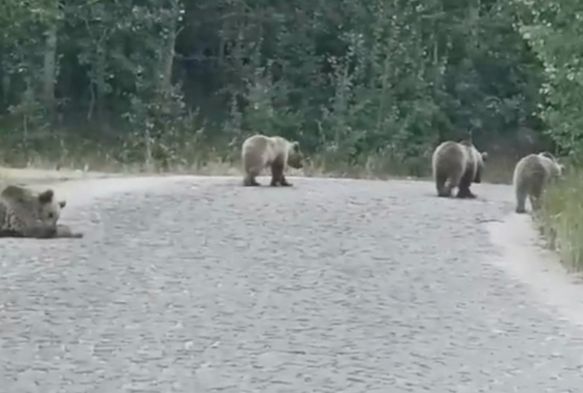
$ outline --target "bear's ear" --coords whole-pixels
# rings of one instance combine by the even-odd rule
[[[545,157],[551,160],[556,162],[557,161],[555,157],[549,152],[545,151],[539,153],[540,156]]]
[[[298,150],[299,152],[300,144],[299,146],[299,141],[293,141],[292,143],[292,147],[293,151],[297,152]]]
[[[66,205],[66,201],[64,200],[60,201],[59,200],[59,205],[62,210]]]
[[[488,152],[485,151],[481,153],[482,159],[483,161],[487,161],[488,157]]]
[[[47,190],[43,192],[38,195],[38,199],[42,204],[51,203],[53,200],[54,195],[54,191],[51,189],[47,189]]]

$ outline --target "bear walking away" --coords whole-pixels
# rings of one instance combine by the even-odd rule
[[[243,186],[260,186],[256,179],[264,168],[270,167],[272,176],[270,186],[293,186],[286,179],[284,173],[288,166],[298,169],[303,168],[303,156],[300,150],[299,142],[295,141],[289,141],[283,137],[277,136],[270,137],[260,134],[256,134],[246,139],[242,145],[242,163],[245,174],[243,182]]]
[[[65,238],[80,238],[84,236],[80,233],[75,233],[66,225],[57,224],[61,211],[66,205],[65,201],[56,201],[53,189],[48,189],[42,192],[38,193],[26,188],[18,186],[10,185],[3,189],[0,195],[0,237],[52,238],[62,237]]]
[[[547,152],[543,152],[536,154],[530,154],[520,159],[516,164],[513,175],[513,184],[515,193],[516,203],[515,212],[521,214],[526,212],[526,200],[528,196],[533,211],[540,209],[541,203],[541,198],[548,184],[562,175],[563,168],[553,155]]]
[[[453,188],[458,187],[457,198],[474,198],[477,196],[471,192],[470,187],[472,183],[481,183],[482,173],[484,169],[488,154],[487,152],[479,152],[473,144],[470,138],[458,142],[452,141],[446,141],[440,144],[434,151],[432,158],[432,168],[433,176],[436,186],[438,197],[451,197]]]

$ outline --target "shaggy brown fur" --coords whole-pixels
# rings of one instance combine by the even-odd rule
[[[60,212],[66,205],[66,201],[57,201],[54,197],[54,193],[52,188],[40,193],[34,192],[26,188],[11,185],[6,187],[0,194],[0,237],[18,237],[41,238],[68,237],[82,237],[74,233],[66,226],[56,224],[60,217]]]
[[[481,183],[481,179],[487,157],[487,152],[479,152],[472,143],[470,138],[459,142],[449,141],[441,143],[435,150],[432,157],[432,168],[438,196],[443,197],[450,197],[452,193],[453,188],[457,187],[458,191],[456,196],[459,198],[474,198],[477,196],[471,192],[470,187],[472,183]]]
[[[242,146],[242,161],[245,174],[243,182],[243,186],[260,186],[256,179],[264,168],[270,167],[272,176],[270,186],[293,186],[286,179],[284,173],[288,166],[298,169],[303,167],[303,156],[300,150],[299,142],[292,142],[282,137],[277,136],[271,137],[259,134],[246,138]]]
[[[526,200],[528,196],[533,211],[539,210],[541,206],[541,199],[545,189],[549,183],[562,175],[563,166],[558,162],[553,155],[547,152],[542,152],[538,154],[530,154],[520,159],[516,164],[513,175],[513,184],[515,192],[516,204],[515,212],[521,214],[526,212]]]

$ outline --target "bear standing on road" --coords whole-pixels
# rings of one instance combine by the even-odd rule
[[[295,141],[289,141],[282,137],[276,136],[270,137],[260,134],[256,134],[246,139],[242,146],[242,161],[245,174],[243,186],[259,186],[260,184],[256,181],[256,177],[260,174],[263,169],[270,166],[272,175],[271,186],[291,186],[292,184],[287,182],[284,172],[288,165],[294,168],[298,169],[303,167],[303,156],[300,150],[299,142]]]
[[[513,175],[513,185],[515,190],[516,204],[515,212],[521,214],[526,212],[526,199],[528,195],[530,202],[533,211],[540,209],[540,200],[545,189],[549,182],[561,176],[563,168],[558,162],[553,155],[547,152],[543,152],[538,154],[530,154],[520,159],[515,167]]]
[[[457,198],[475,198],[476,196],[469,190],[472,183],[481,183],[481,178],[487,156],[487,152],[479,152],[473,144],[471,136],[459,142],[447,141],[440,144],[435,150],[432,157],[432,169],[438,196],[443,197],[450,197],[454,186],[458,188]]]
[[[0,237],[54,238],[59,237],[81,238],[83,235],[79,233],[73,233],[67,225],[57,225],[61,211],[66,205],[66,201],[56,201],[53,189],[48,189],[40,193],[37,193],[25,188],[19,186],[9,185],[0,194]]]

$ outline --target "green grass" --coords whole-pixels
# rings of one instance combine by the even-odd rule
[[[542,233],[548,241],[551,248],[557,251],[562,262],[569,271],[583,271],[583,169],[570,169],[566,174],[564,178],[547,189],[544,196],[542,208],[535,218]]]

